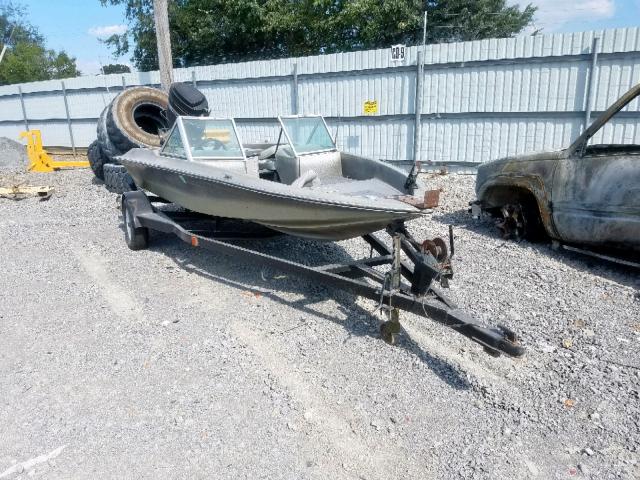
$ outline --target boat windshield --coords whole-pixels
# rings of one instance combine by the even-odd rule
[[[336,148],[330,134],[322,117],[288,117],[280,118],[281,123],[285,131],[287,137],[297,154],[301,154],[332,150]]]
[[[228,119],[213,119],[202,117],[204,118],[182,118],[182,123],[191,155],[194,160],[201,159],[231,159],[244,158],[242,149],[233,124],[232,120]]]

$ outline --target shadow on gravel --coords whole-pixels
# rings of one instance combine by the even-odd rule
[[[357,305],[355,295],[319,284],[313,284],[301,278],[266,267],[258,268],[242,260],[226,256],[218,256],[205,250],[190,248],[173,235],[156,232],[151,232],[150,250],[166,255],[184,270],[237,289],[242,292],[250,292],[286,306],[292,307],[306,314],[336,323],[348,331],[349,335],[345,343],[352,337],[368,336],[380,339],[378,321],[370,312]],[[317,259],[322,264],[353,260],[338,244],[307,241],[283,235],[266,240],[233,242],[239,245],[289,260],[310,265],[309,258]],[[424,350],[403,331],[396,347],[404,349],[417,356],[431,371],[452,388],[466,390],[471,388],[466,376],[454,366]],[[342,320],[313,308],[314,305],[332,298],[346,318]],[[300,300],[287,300],[279,292],[285,292],[303,295]],[[305,327],[303,322],[287,331],[274,333],[295,335],[295,329]],[[125,228],[121,222],[120,229]]]
[[[640,276],[636,269],[586,255],[564,250],[556,251],[552,249],[549,241],[537,243],[522,242],[537,252],[555,260],[563,263],[567,266],[576,270],[598,276],[635,289],[640,291]],[[500,241],[516,243],[512,240],[502,240],[493,220],[489,218],[474,220],[466,209],[445,213],[433,216],[433,220],[456,227],[461,227],[478,234]]]

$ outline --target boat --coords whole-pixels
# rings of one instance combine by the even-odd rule
[[[280,132],[276,144],[242,144],[234,119],[178,116],[161,148],[135,148],[118,157],[138,187],[192,211],[212,216],[239,219],[257,223],[280,232],[300,237],[328,241],[340,240],[357,237],[383,229],[392,224],[411,220],[424,215],[424,200],[418,195],[423,192],[414,168],[409,174],[390,164],[337,150],[323,116],[279,116]]]

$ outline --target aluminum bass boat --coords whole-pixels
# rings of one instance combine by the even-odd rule
[[[421,199],[412,195],[421,190],[413,172],[409,174],[387,163],[342,152],[337,149],[323,118],[319,116],[279,117],[281,129],[276,144],[242,145],[234,120],[203,117],[178,117],[161,149],[135,148],[118,158],[140,188],[193,211],[209,215],[251,221],[294,236],[331,241],[357,237],[382,229],[395,222],[413,219],[423,214],[417,206],[421,206]]]

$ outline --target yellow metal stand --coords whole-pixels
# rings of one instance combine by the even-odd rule
[[[63,168],[76,168],[89,167],[89,161],[54,161],[43,148],[41,134],[41,130],[30,130],[20,133],[20,138],[27,138],[27,152],[29,160],[28,170],[38,172],[51,172]]]

